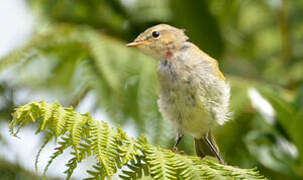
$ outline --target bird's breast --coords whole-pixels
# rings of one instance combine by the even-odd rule
[[[180,63],[167,60],[160,63],[158,70],[158,77],[160,88],[160,94],[163,95],[163,98],[167,98],[168,100],[175,101],[181,101],[184,103],[189,103],[193,106],[195,101],[194,95],[195,91],[193,84],[194,78],[193,80],[192,74],[188,73],[190,72],[190,68],[185,68],[183,67],[185,66]]]
[[[198,136],[197,134],[203,133],[203,128],[207,129],[209,121],[208,113],[199,107],[197,101],[199,100],[196,96],[196,91],[198,90],[195,78],[194,73],[191,73],[192,69],[184,64],[177,64],[176,62],[168,61],[162,61],[158,68],[158,77],[160,89],[160,97],[158,102],[160,110],[164,119],[168,120],[173,122],[177,128],[186,130],[196,136]]]

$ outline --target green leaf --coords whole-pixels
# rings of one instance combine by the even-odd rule
[[[220,60],[223,50],[223,41],[220,30],[215,18],[212,15],[209,10],[207,1],[195,0],[185,0],[187,1],[179,0],[172,0],[171,3],[171,7],[173,14],[173,20],[174,24],[180,28],[186,29],[186,34],[190,37],[190,41],[194,42],[197,45],[206,52],[212,56]]]
[[[262,88],[264,89],[259,88],[260,93],[264,96],[264,98],[268,100],[273,107],[276,113],[276,118],[277,120],[288,133],[289,134],[291,134],[291,125],[292,121],[291,117],[293,117],[295,112],[294,108],[288,103],[281,98],[279,94],[275,92],[268,89]]]
[[[303,109],[300,110],[302,111],[299,111],[293,116],[291,125],[290,130],[291,128],[290,134],[297,148],[298,148],[300,161],[303,162],[303,140],[302,142],[303,137],[303,133],[302,129],[303,125]]]

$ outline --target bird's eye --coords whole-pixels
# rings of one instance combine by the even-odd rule
[[[159,37],[160,35],[161,34],[157,31],[153,31],[155,32],[152,32],[152,36],[155,38]]]

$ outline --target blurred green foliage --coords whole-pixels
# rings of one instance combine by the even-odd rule
[[[95,98],[94,107],[89,111],[94,112],[101,109],[109,116],[112,122],[124,126],[134,125],[137,131],[133,134],[144,133],[155,144],[168,148],[173,145],[174,135],[171,126],[162,120],[157,107],[157,85],[156,72],[157,62],[135,50],[126,48],[125,43],[132,41],[139,33],[152,25],[160,23],[168,23],[184,29],[192,41],[220,62],[220,66],[232,88],[231,109],[234,113],[232,121],[216,130],[217,140],[226,161],[230,164],[245,168],[258,166],[262,174],[271,179],[303,179],[303,61],[303,2],[284,0],[257,0],[253,1],[243,0],[122,0],[28,0],[28,3],[37,19],[35,31],[29,41],[19,48],[0,60],[0,71],[12,71],[13,77],[9,83],[2,83],[0,90],[6,100],[0,111],[1,119],[9,120],[9,114],[14,106],[26,103],[10,96],[13,92],[28,88],[34,93],[45,92],[50,96],[56,98],[61,104],[77,106],[88,94],[93,93]],[[272,105],[274,112],[269,123],[266,113],[251,104],[254,97],[249,95],[253,87]],[[193,153],[192,139],[187,135],[179,148],[189,154]]]

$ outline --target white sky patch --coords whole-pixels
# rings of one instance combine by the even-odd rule
[[[122,4],[126,7],[131,7],[135,4],[137,0],[120,0]]]
[[[96,98],[97,98],[95,94],[91,91],[90,92],[89,91],[85,97],[84,97],[75,110],[78,112],[83,114],[88,112],[92,109],[94,108],[96,102]]]
[[[32,30],[33,24],[33,18],[28,11],[25,0],[1,0],[0,3],[0,57],[4,56],[6,54],[14,48],[19,45],[23,43],[29,36]]]
[[[255,88],[250,88],[248,91],[248,95],[251,101],[252,105],[262,116],[266,122],[270,124],[274,124],[275,122],[275,118],[276,114],[275,111],[270,103],[265,99],[262,96]]]
[[[266,0],[268,1],[264,1],[267,2],[271,7],[275,8],[277,8],[281,7],[282,1],[283,0]]]
[[[87,93],[87,94],[81,101],[75,110],[77,112],[84,114],[89,112],[92,118],[97,121],[101,121],[106,122],[110,125],[112,126],[110,119],[103,110],[99,108],[95,109],[95,106],[97,106],[97,95],[92,91],[91,91]]]
[[[288,141],[284,138],[278,138],[278,144],[283,150],[285,152],[290,155],[294,158],[296,159],[298,156],[298,151],[295,145]]]

